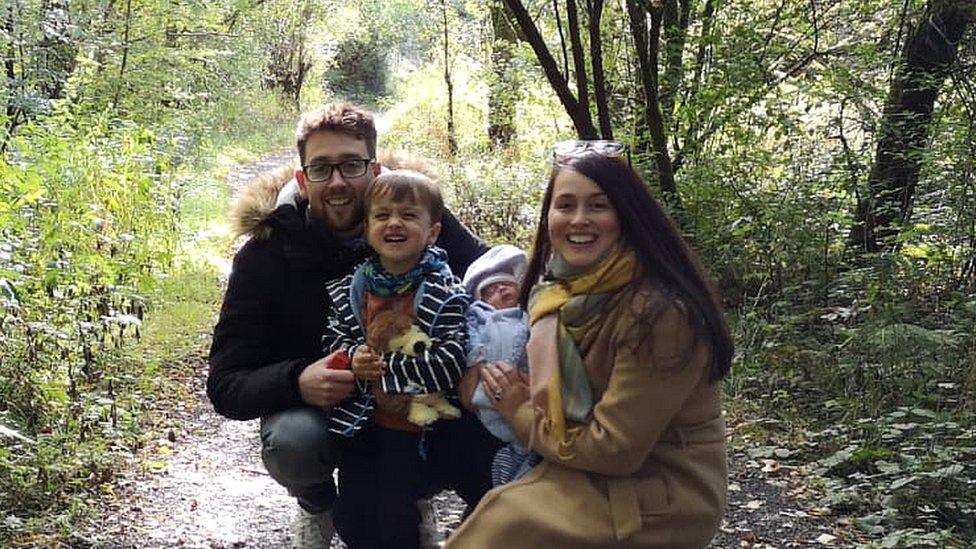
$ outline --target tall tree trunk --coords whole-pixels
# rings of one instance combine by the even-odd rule
[[[647,101],[644,83],[649,75],[645,74],[647,45],[646,29],[643,25],[646,14],[637,15],[638,11],[632,11],[632,6],[628,3],[624,5],[628,11],[628,19],[630,27],[630,37],[633,43],[634,57],[629,59],[628,68],[633,70],[633,74],[628,74],[628,80],[637,83],[636,89],[628,97],[627,105],[630,112],[629,116],[633,121],[633,155],[639,163],[644,163],[646,153],[653,149],[645,113]],[[641,26],[633,20],[638,16]]]
[[[458,148],[455,131],[455,126],[453,106],[453,84],[450,69],[448,11],[447,0],[442,0],[443,47],[444,55],[444,77],[447,90],[447,136],[450,153],[452,157],[456,156],[458,152]]]
[[[597,134],[588,105],[577,99],[570,90],[567,80],[559,70],[554,59],[538,29],[520,0],[504,0],[514,16],[527,42],[531,45],[544,72],[550,84],[573,123],[579,137],[585,139],[595,138]]]
[[[5,123],[4,134],[0,143],[0,154],[5,152],[11,136],[20,123],[21,113],[14,96],[19,91],[13,87],[17,81],[16,66],[16,50],[14,46],[16,38],[14,20],[14,9],[20,6],[15,4],[7,7],[7,12],[3,22],[3,27],[5,40],[2,52],[3,58],[4,74],[7,80],[5,103],[4,109],[5,113]]]
[[[123,42],[123,54],[120,66],[117,84],[112,102],[112,109],[114,110],[118,107],[121,91],[124,84],[124,78],[130,46],[129,37],[131,26],[131,6],[132,0],[127,0],[126,5]]]
[[[517,84],[510,70],[513,51],[516,46],[518,37],[512,20],[502,0],[492,0],[490,11],[491,22],[494,36],[491,55],[492,75],[489,87],[488,110],[488,136],[492,145],[507,145],[515,135],[515,106],[519,96]]]
[[[917,26],[908,34],[901,55],[900,63],[891,84],[879,128],[879,136],[874,164],[868,178],[866,194],[859,198],[849,239],[851,245],[869,253],[890,249],[901,225],[908,221],[928,139],[934,105],[944,81],[956,60],[959,42],[976,16],[976,0],[931,0]]]
[[[677,210],[681,210],[681,200],[676,188],[673,169],[667,143],[667,131],[661,111],[657,76],[660,34],[663,11],[659,8],[650,8],[650,27],[647,26],[647,14],[636,0],[627,0],[626,5],[628,10],[632,35],[634,40],[638,60],[640,79],[645,98],[644,113],[645,124],[650,134],[654,161],[657,171],[659,186],[668,204]]]
[[[676,131],[676,125],[673,120],[675,102],[683,76],[683,65],[682,61],[690,18],[691,0],[665,0],[664,5],[664,20],[663,29],[665,37],[664,55],[665,65],[661,83],[661,108],[666,126],[670,131]]]
[[[608,97],[602,60],[603,55],[602,48],[601,25],[604,4],[603,0],[587,0],[588,16],[588,27],[590,43],[591,61],[593,72],[594,94],[601,134],[604,139],[614,139],[609,110]]]

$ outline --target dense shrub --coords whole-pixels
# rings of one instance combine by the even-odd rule
[[[389,70],[384,50],[374,39],[353,36],[338,43],[330,68],[324,72],[324,85],[335,94],[357,101],[369,104],[373,104],[388,93]]]
[[[111,360],[111,351],[129,338],[138,337],[146,304],[143,295],[150,281],[167,270],[176,248],[178,201],[168,156],[151,131],[124,124],[76,124],[63,112],[27,124],[13,145],[9,161],[0,158],[0,227],[0,278],[6,291],[0,299],[0,422],[25,436],[0,439],[0,482],[5,488],[0,497],[0,508],[24,510],[47,507],[77,488],[99,482],[109,469],[104,447],[124,427],[133,425],[132,412],[118,405],[117,392],[136,372],[126,372]]]
[[[153,128],[107,114],[77,113],[77,103],[57,104],[53,113],[23,125],[0,160],[0,487],[0,506],[16,521],[45,514],[55,516],[68,508],[75,497],[109,480],[137,444],[155,398],[152,388],[160,376],[159,365],[146,357],[125,358],[144,328],[142,319],[160,306],[158,288],[170,276],[189,239],[184,200],[223,183],[212,179],[213,166],[194,174],[202,163],[212,164],[214,148],[232,142],[237,147],[269,148],[269,136],[287,134],[292,114],[281,114],[277,100],[257,91],[214,108],[202,104],[191,110],[161,111]],[[0,528],[0,546],[9,532]],[[198,222],[212,224],[212,216]]]

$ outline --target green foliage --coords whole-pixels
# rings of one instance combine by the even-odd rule
[[[463,223],[488,242],[494,244],[508,243],[519,246],[526,250],[530,249],[534,236],[533,230],[538,220],[538,205],[541,201],[543,189],[536,174],[539,170],[534,162],[509,162],[499,165],[497,157],[471,156],[464,159],[463,167],[453,173],[449,181],[454,191],[451,196],[455,211]]]
[[[18,434],[0,437],[0,507],[28,515],[69,507],[70,495],[112,476],[112,449],[135,446],[144,402],[155,403],[151,379],[164,371],[168,360],[146,350],[116,361],[138,336],[148,339],[154,310],[166,297],[213,282],[206,261],[224,252],[226,234],[213,222],[227,196],[211,178],[216,151],[262,150],[287,142],[297,98],[311,108],[323,97],[349,97],[383,107],[381,144],[431,158],[438,167],[450,205],[462,220],[487,240],[529,246],[553,141],[573,137],[574,129],[525,42],[512,46],[500,75],[491,68],[488,3],[449,1],[449,54],[457,153],[448,150],[447,109],[440,4],[429,0],[362,1],[72,2],[25,0],[3,8],[0,51],[15,67],[0,83],[0,145],[0,425]],[[824,498],[839,512],[850,513],[877,547],[960,546],[976,537],[973,456],[976,403],[976,138],[972,32],[960,45],[960,69],[942,85],[910,214],[891,250],[873,255],[848,247],[854,209],[876,159],[879,123],[906,29],[923,14],[927,1],[802,3],[750,1],[706,3],[716,9],[706,22],[705,2],[695,1],[676,72],[668,72],[669,29],[662,29],[657,76],[670,93],[660,102],[681,207],[674,212],[722,289],[735,330],[737,357],[726,393],[796,446],[779,458],[807,465],[823,478]],[[632,146],[631,157],[654,187],[659,179],[644,119],[646,108],[625,8],[610,2],[602,19],[603,59],[615,136]],[[204,324],[206,295],[195,295],[170,309],[172,320],[158,323],[161,348],[178,348],[186,326]],[[490,90],[504,80],[517,137],[505,147],[489,142]],[[561,68],[565,70],[552,2],[525,2]],[[680,3],[640,2],[653,10]],[[564,31],[566,2],[558,3]]]
[[[814,462],[813,471],[827,478],[823,497],[837,512],[862,517],[858,523],[865,532],[883,537],[882,543],[904,543],[910,547],[917,536],[974,536],[972,501],[976,501],[976,470],[969,466],[976,451],[976,424],[971,396],[976,368],[976,350],[972,346],[976,325],[971,296],[937,312],[912,293],[929,291],[913,270],[891,272],[892,263],[875,265],[843,273],[828,294],[835,303],[843,296],[862,295],[861,300],[823,307],[806,301],[776,303],[771,307],[745,306],[737,322],[740,359],[728,388],[733,397],[760,404],[763,416],[779,418],[796,428],[805,445],[792,459]]]
[[[112,468],[106,449],[112,439],[124,446],[132,442],[119,434],[137,423],[133,410],[126,409],[118,395],[133,377],[112,360],[112,356],[126,341],[139,338],[146,302],[142,292],[169,266],[176,250],[177,190],[170,175],[169,157],[158,148],[155,134],[130,124],[97,123],[85,126],[61,111],[26,125],[13,144],[12,162],[0,161],[4,189],[0,210],[6,222],[0,240],[5,252],[0,258],[0,271],[11,291],[0,303],[3,324],[0,333],[0,423],[15,426],[36,442],[3,439],[8,452],[0,464],[0,481],[5,485],[1,507],[29,512],[56,506],[70,493],[106,481]]]
[[[365,104],[374,104],[388,93],[389,71],[385,54],[374,39],[367,37],[353,36],[344,40],[337,45],[330,69],[324,73],[325,82],[334,94]]]
[[[828,479],[826,503],[840,511],[857,517],[856,523],[865,532],[883,536],[880,547],[935,546],[921,541],[932,540],[952,541],[951,530],[964,537],[972,535],[976,496],[976,471],[970,465],[976,452],[976,435],[971,416],[952,416],[936,413],[926,408],[903,406],[879,417],[868,417],[808,434],[808,446],[823,451],[840,442],[847,445],[815,463],[816,469]]]
[[[0,508],[5,509],[0,545],[29,532],[9,525],[26,523],[30,530],[48,531],[70,527],[71,514],[84,512],[86,501],[111,479],[139,444],[155,403],[180,393],[169,375],[187,355],[199,356],[196,336],[210,327],[218,291],[212,264],[188,264],[185,258],[218,257],[226,248],[227,233],[209,226],[223,210],[228,198],[212,157],[232,144],[235,151],[272,149],[285,143],[295,116],[276,95],[260,90],[260,51],[248,40],[221,32],[224,5],[131,3],[129,42],[122,40],[126,3],[73,3],[63,15],[72,21],[72,32],[64,36],[76,54],[69,65],[50,66],[13,56],[17,80],[0,89],[7,109],[0,119],[5,129],[0,160],[0,486]],[[31,54],[51,53],[50,38],[31,30],[45,13],[36,2],[15,3],[4,22],[17,25],[11,36],[46,47]],[[19,109],[27,92],[44,98],[42,109]],[[54,88],[45,77],[64,68]]]

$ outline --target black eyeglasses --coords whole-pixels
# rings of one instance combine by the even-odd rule
[[[606,140],[567,140],[555,144],[552,149],[553,161],[556,165],[564,165],[572,159],[588,154],[597,154],[609,158],[615,159],[627,154],[628,163],[630,162],[629,153],[625,144],[616,141]]]
[[[338,163],[316,162],[301,167],[307,179],[312,182],[321,182],[329,180],[336,168],[344,178],[356,178],[364,176],[367,173],[369,165],[373,162],[373,159],[349,159]]]

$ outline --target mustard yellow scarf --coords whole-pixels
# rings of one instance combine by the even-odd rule
[[[566,429],[566,416],[581,423],[592,409],[592,394],[578,347],[592,329],[600,326],[601,306],[611,294],[631,282],[638,271],[638,261],[635,252],[619,244],[593,267],[583,272],[575,272],[556,256],[549,266],[555,280],[538,284],[533,289],[529,304],[530,323],[535,324],[538,320],[551,314],[558,314],[555,348],[558,355],[558,367],[553,368],[547,384],[546,412],[549,430],[559,442],[559,458],[568,459],[572,458],[571,445],[581,428]],[[564,392],[569,401],[564,400]]]

